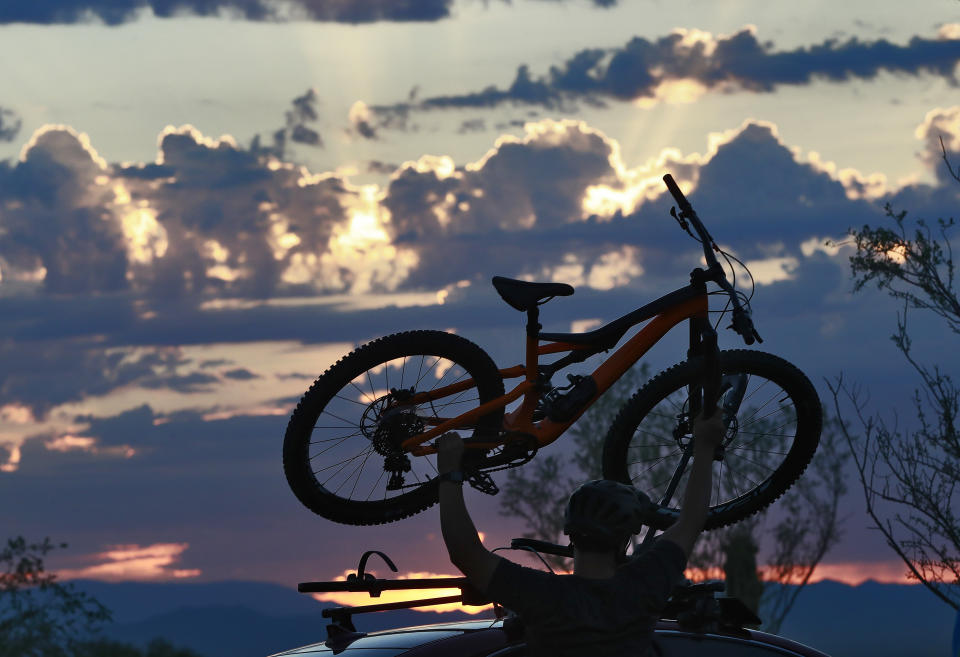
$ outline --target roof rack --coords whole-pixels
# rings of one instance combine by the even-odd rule
[[[351,616],[358,614],[454,603],[470,606],[481,606],[493,603],[497,619],[510,620],[504,608],[489,599],[469,583],[466,577],[417,578],[396,580],[378,578],[364,570],[370,555],[378,555],[393,572],[399,572],[391,559],[381,550],[368,550],[361,556],[356,573],[350,573],[344,581],[305,582],[298,584],[298,591],[304,593],[349,592],[366,592],[373,598],[378,598],[384,590],[460,589],[460,594],[456,595],[368,605],[333,607],[322,610],[322,616],[332,621],[327,627],[327,645],[337,650],[365,634],[357,631]],[[694,583],[688,582],[677,585],[661,615],[665,619],[675,619],[683,628],[699,631],[710,631],[723,628],[728,630],[760,625],[761,620],[737,598],[722,595],[726,584],[720,579]],[[511,541],[510,549],[522,549],[572,558],[572,546],[564,546],[529,538],[516,538]]]
[[[761,619],[738,598],[719,594],[725,593],[726,585],[723,580],[707,580],[694,583],[687,581],[676,586],[660,616],[665,619],[675,619],[683,629],[705,632],[715,631],[722,628],[726,630],[741,629],[745,626],[758,626],[762,623]]]
[[[397,572],[396,566],[384,552],[377,550],[370,550],[363,553],[356,573],[349,573],[345,581],[305,582],[298,584],[298,592],[305,593],[340,592],[366,592],[373,598],[379,597],[386,590],[436,589],[457,588],[461,591],[459,595],[347,607],[335,607],[322,610],[322,617],[332,619],[331,623],[327,626],[328,644],[332,641],[339,644],[348,643],[365,634],[357,632],[351,617],[358,614],[452,603],[458,603],[469,606],[484,606],[492,602],[471,585],[465,577],[418,578],[395,580],[376,578],[373,574],[364,572],[368,558],[374,554],[379,555],[393,572]],[[494,610],[498,619],[503,618],[506,614],[502,607],[494,603]]]

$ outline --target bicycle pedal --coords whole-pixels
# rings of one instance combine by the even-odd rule
[[[499,492],[499,488],[490,475],[484,472],[477,472],[467,477],[467,483],[476,490],[489,495],[495,495]]]

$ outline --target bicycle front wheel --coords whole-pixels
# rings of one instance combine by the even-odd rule
[[[718,407],[723,409],[727,429],[719,459],[713,463],[713,484],[705,529],[721,527],[750,516],[771,504],[799,478],[817,449],[822,425],[822,408],[815,388],[802,372],[784,359],[770,354],[748,350],[728,350],[719,352],[722,382]],[[688,388],[702,376],[700,363],[685,361],[654,377],[634,395],[620,411],[604,440],[603,471],[606,478],[633,484],[660,506],[647,523],[660,530],[676,521],[691,466],[680,461],[692,438],[693,419],[690,415]],[[672,481],[676,490],[668,500],[663,499]]]
[[[439,331],[411,331],[381,338],[357,348],[326,371],[304,395],[288,423],[283,448],[284,473],[291,488],[299,500],[314,512],[336,522],[354,525],[371,525],[395,521],[426,509],[438,501],[436,455],[414,456],[400,448],[403,441],[503,394],[503,382],[495,363],[481,348],[461,336]],[[502,426],[503,408],[483,416],[473,425],[460,431],[464,438],[480,433],[496,435]],[[418,395],[472,380],[472,385],[438,398],[417,402]]]

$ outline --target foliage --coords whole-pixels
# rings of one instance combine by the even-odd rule
[[[23,536],[7,539],[6,547],[0,553],[0,657],[202,657],[191,650],[176,647],[164,639],[153,639],[144,650],[133,645],[100,638],[97,633],[111,618],[110,611],[90,595],[79,591],[72,585],[57,582],[56,575],[45,571],[44,558],[53,550],[67,547],[65,543],[55,544],[48,537],[38,543],[29,543]]]
[[[78,644],[91,636],[102,624],[110,619],[110,612],[95,599],[77,590],[71,585],[58,583],[55,575],[45,572],[43,560],[48,553],[66,544],[53,544],[48,537],[38,543],[29,543],[21,536],[7,540],[6,546],[0,552],[0,649],[0,657],[65,657],[71,655]]]
[[[840,375],[830,385],[837,413],[841,413],[841,398],[861,425],[859,436],[844,428],[845,437],[853,454],[869,517],[886,542],[908,568],[908,576],[921,582],[937,597],[955,609],[960,609],[960,596],[955,585],[960,583],[960,492],[956,491],[960,470],[960,436],[956,427],[960,392],[950,375],[938,367],[921,364],[914,356],[906,319],[911,310],[929,311],[941,319],[952,332],[960,335],[960,305],[955,288],[955,271],[949,234],[955,220],[937,219],[937,235],[922,218],[909,225],[906,211],[896,212],[888,205],[885,210],[894,227],[850,229],[857,252],[850,259],[855,293],[871,282],[905,304],[897,316],[897,330],[890,338],[920,378],[921,388],[915,389],[912,403],[918,426],[901,429],[895,416],[890,424],[882,416],[866,414],[867,398],[857,386],[848,386]],[[951,176],[960,184],[960,179],[943,154]]]

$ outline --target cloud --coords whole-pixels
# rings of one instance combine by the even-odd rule
[[[377,127],[374,116],[367,105],[362,101],[357,100],[351,107],[348,114],[348,121],[353,132],[366,139],[377,139]]]
[[[193,578],[202,574],[200,569],[171,568],[181,560],[183,554],[189,547],[189,543],[157,543],[146,546],[134,545],[109,545],[105,551],[80,558],[84,560],[98,562],[84,567],[61,569],[55,573],[61,580],[78,579],[91,579],[105,581],[151,581]]]
[[[15,112],[9,109],[0,107],[0,142],[11,142],[18,134],[22,124],[21,120]]]
[[[378,22],[431,22],[450,18],[453,0],[51,0],[43,2],[8,3],[0,7],[0,23],[33,23],[37,24],[76,23],[97,20],[109,25],[118,25],[135,20],[146,12],[160,18],[171,18],[184,15],[201,16],[223,16],[255,21],[288,21],[297,20],[359,24]],[[608,8],[617,5],[617,0],[590,0],[595,7]],[[557,3],[569,0],[548,0]]]
[[[54,0],[40,3],[5,3],[0,10],[0,23],[72,23],[99,20],[109,25],[117,25],[134,20],[146,10],[161,18],[169,18],[181,15],[212,16],[224,15],[259,21],[302,20],[349,23],[367,23],[379,21],[433,21],[449,17],[452,0],[292,0],[285,2],[274,0]]]
[[[137,382],[156,388],[168,384],[176,384],[175,378],[169,373],[184,362],[177,348],[154,348],[138,350],[123,350],[106,348],[95,339],[61,339],[53,341],[6,340],[0,341],[0,392],[5,401],[4,409],[13,404],[28,410],[35,418],[41,419],[55,406],[99,395]]]
[[[72,294],[96,291],[115,291],[127,288],[127,253],[121,221],[112,208],[115,198],[114,190],[106,184],[107,164],[95,151],[86,137],[65,126],[48,126],[36,132],[24,148],[19,161],[12,167],[6,162],[0,164],[0,202],[2,206],[0,248],[4,265],[18,272],[14,277],[40,276],[47,292]]]
[[[960,38],[952,27],[943,26],[934,40],[916,36],[902,46],[883,39],[872,41],[828,39],[816,45],[778,52],[772,43],[759,41],[755,26],[748,26],[731,35],[716,36],[700,30],[676,29],[668,35],[651,40],[637,36],[620,48],[582,50],[546,74],[536,77],[525,64],[520,66],[511,85],[504,89],[493,86],[467,94],[432,96],[419,101],[372,108],[385,116],[439,108],[487,108],[509,102],[561,109],[577,101],[602,105],[608,99],[637,102],[642,108],[658,102],[688,103],[707,92],[771,92],[781,85],[804,85],[820,79],[838,82],[854,79],[872,79],[882,71],[910,75],[932,74],[946,78],[952,85],[957,83],[956,68],[960,58]]]
[[[245,368],[236,368],[223,372],[223,376],[235,380],[247,380],[261,378],[257,374]]]
[[[281,159],[288,155],[288,142],[323,148],[323,140],[319,132],[307,124],[318,121],[319,115],[318,111],[319,99],[316,90],[311,88],[302,95],[294,98],[291,102],[291,108],[285,112],[285,125],[277,129],[271,134],[272,146],[263,145],[261,136],[257,135],[253,138],[249,149],[252,154],[259,156],[271,156]]]
[[[481,304],[489,273],[528,278],[559,278],[592,290],[656,290],[685,277],[698,258],[697,248],[666,214],[671,204],[660,177],[670,171],[695,201],[721,245],[760,267],[762,281],[782,285],[799,275],[808,259],[800,247],[814,236],[841,236],[848,226],[878,221],[885,199],[930,216],[949,214],[957,196],[954,185],[908,185],[895,190],[881,176],[845,169],[783,142],[774,124],[754,120],[710,137],[702,154],[667,149],[647,162],[625,164],[616,141],[582,122],[547,119],[526,123],[523,136],[502,136],[480,160],[459,164],[446,156],[426,156],[394,167],[385,186],[351,184],[341,173],[320,173],[241,146],[228,136],[213,139],[188,126],[166,128],[159,138],[157,159],[151,163],[113,164],[103,161],[83,134],[59,126],[40,130],[17,162],[0,167],[1,291],[18,321],[0,321],[0,340],[42,340],[71,336],[82,351],[93,336],[107,345],[201,343],[224,339],[355,339],[335,318],[349,315],[358,327],[376,326],[377,313],[363,311],[356,300],[408,292],[422,317],[431,305]],[[140,387],[195,392],[225,381],[224,373],[197,373],[196,368],[132,373]],[[953,135],[954,108],[932,112],[917,132],[925,148],[931,148],[933,132]],[[75,389],[96,390],[108,369],[91,361],[92,383]],[[57,380],[48,385],[53,403],[64,403],[71,394]],[[10,399],[42,405],[43,386]],[[385,296],[373,306],[407,303],[399,296]],[[71,236],[72,240],[50,240],[50,226]],[[304,306],[305,299],[326,299],[321,306]],[[62,186],[49,189],[52,171]],[[93,245],[74,254],[75,243]]]
[[[960,155],[960,105],[947,108],[936,108],[929,111],[923,121],[915,130],[915,136],[923,142],[923,147],[920,152],[921,161],[933,170],[940,184],[949,184],[953,178],[942,160],[945,155],[956,172]]]

